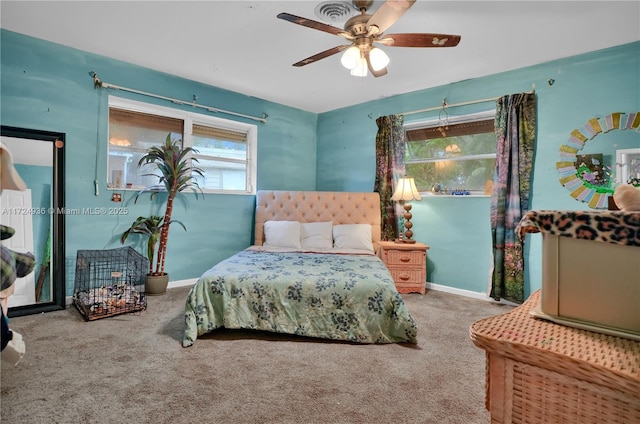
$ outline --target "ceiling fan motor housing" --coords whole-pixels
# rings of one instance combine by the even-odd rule
[[[353,17],[348,20],[345,24],[344,29],[355,37],[368,35],[367,23],[372,15],[362,14]]]
[[[372,6],[373,2],[372,0],[367,1],[363,1],[353,0],[353,2],[352,2],[354,6],[357,10],[361,11],[364,9],[365,11],[369,9]]]

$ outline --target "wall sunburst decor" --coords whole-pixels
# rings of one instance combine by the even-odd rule
[[[607,167],[603,164],[596,164],[597,159],[592,158],[593,155],[580,155],[579,153],[587,142],[602,133],[606,133],[613,130],[633,130],[640,131],[640,112],[625,113],[621,112],[615,112],[600,118],[596,117],[589,119],[583,127],[572,131],[567,142],[560,146],[559,152],[562,160],[556,162],[556,167],[560,175],[560,182],[570,193],[572,197],[579,201],[586,202],[591,209],[608,209],[608,199],[613,193],[614,189],[606,185],[599,185],[595,183],[595,176],[589,171],[600,166],[601,172],[607,172]]]

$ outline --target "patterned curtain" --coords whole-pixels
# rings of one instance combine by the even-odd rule
[[[405,154],[405,137],[402,115],[392,115],[377,118],[376,122],[378,126],[378,132],[376,138],[376,175],[374,191],[380,194],[382,221],[382,240],[395,240],[398,236],[398,221],[394,203],[390,200],[397,180],[404,176],[405,170],[404,160]]]
[[[518,303],[524,302],[524,274],[523,243],[516,237],[515,230],[522,217],[528,210],[529,204],[530,184],[536,134],[536,93],[523,93],[500,97],[496,102],[495,130],[497,139],[497,153],[491,200],[491,221],[493,252],[493,269],[490,296],[497,300],[501,298]]]

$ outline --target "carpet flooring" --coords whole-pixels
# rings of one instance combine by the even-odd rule
[[[487,424],[491,421],[484,405],[485,354],[469,340],[469,327],[475,320],[509,311],[511,307],[431,290],[424,294],[402,295],[418,327],[418,345],[362,345],[251,331],[222,329],[200,338],[189,349],[181,346],[183,326],[182,314],[189,287],[169,289],[166,295],[150,297],[147,311],[86,322],[73,305],[62,311],[12,318],[9,325],[24,336],[27,353],[17,367],[2,362],[0,385],[0,422],[13,424],[126,423],[166,423],[277,424],[300,423],[370,424],[381,423]]]

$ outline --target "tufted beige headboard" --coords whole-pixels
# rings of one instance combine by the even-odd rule
[[[374,251],[378,251],[378,244],[381,239],[381,223],[380,200],[379,194],[374,192],[332,192],[310,191],[257,191],[255,218],[255,245],[262,245],[264,241],[263,225],[268,220],[279,221],[320,222],[333,221],[334,225],[345,224],[370,224],[372,228],[372,238]]]

